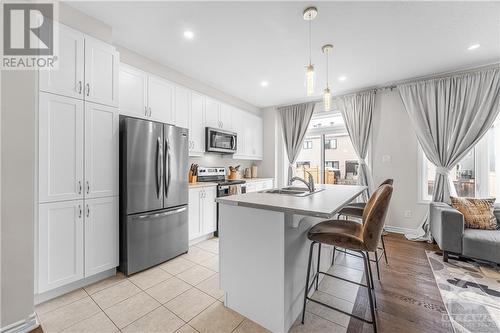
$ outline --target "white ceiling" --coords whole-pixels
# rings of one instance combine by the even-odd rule
[[[305,99],[304,72],[308,54],[307,24],[302,18],[302,9],[314,3],[292,2],[71,2],[70,5],[112,26],[114,42],[259,107],[281,104]],[[314,4],[320,11],[312,26],[313,61],[318,75],[317,99],[325,84],[325,59],[321,52],[321,46],[326,43],[334,44],[330,75],[334,95],[353,90],[408,78],[473,66],[500,60],[500,2],[319,2]],[[188,29],[195,33],[194,40],[186,40],[182,33]],[[482,46],[473,52],[466,49],[475,42]],[[264,89],[259,83],[266,79],[270,85]],[[343,74],[348,79],[342,83],[336,79]]]

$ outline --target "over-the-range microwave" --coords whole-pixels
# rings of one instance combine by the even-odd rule
[[[205,140],[206,146],[206,152],[211,152],[225,154],[232,154],[236,153],[237,143],[237,134],[233,132],[221,130],[216,128],[206,127],[206,136]]]

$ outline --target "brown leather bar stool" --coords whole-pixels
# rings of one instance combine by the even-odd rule
[[[310,229],[308,233],[308,239],[312,241],[310,247],[303,306],[302,320],[302,324],[304,324],[306,305],[307,300],[317,303],[329,308],[358,319],[373,325],[374,331],[377,331],[375,312],[376,302],[371,267],[367,253],[375,251],[381,236],[393,189],[392,185],[385,184],[379,187],[372,195],[366,205],[362,217],[363,223],[341,219],[324,221],[317,224]],[[344,311],[309,297],[309,293],[314,285],[316,290],[318,290],[319,274],[325,275],[355,284],[367,288],[371,312],[371,321],[359,316]],[[344,278],[320,271],[319,266],[321,254],[321,244],[325,244],[337,247],[341,247],[359,254],[363,259],[366,282],[367,285],[348,280]],[[317,270],[312,278],[312,282],[310,285],[310,275],[314,245],[318,244],[318,263]]]
[[[339,217],[343,215],[348,219],[349,217],[362,218],[364,209],[367,203],[352,203],[347,205],[339,211]],[[381,239],[382,249],[381,247],[382,253],[378,254],[378,250],[379,248],[375,250],[374,254],[375,260],[368,257],[371,262],[375,262],[377,271],[378,280],[380,280],[380,273],[379,262],[383,254],[386,264],[388,264],[387,252],[386,251],[384,239],[384,232],[382,232]],[[387,179],[378,186],[387,185],[393,185],[393,179]],[[335,253],[337,249],[334,246],[334,251],[332,259],[332,266],[334,263]],[[356,255],[345,251],[344,253],[355,256],[360,257]]]

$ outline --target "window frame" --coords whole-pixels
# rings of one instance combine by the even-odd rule
[[[313,149],[313,144],[312,140],[307,140],[305,139],[302,146],[302,149],[307,150]]]
[[[488,160],[488,143],[484,136],[475,146],[474,156],[475,190],[474,197],[479,198],[479,197],[483,198],[490,197],[488,189],[488,167],[489,169]],[[432,196],[427,194],[427,180],[428,182],[427,165],[428,161],[420,144],[417,141],[418,161],[418,187],[417,185],[418,193],[418,202],[421,204],[429,204],[432,200]],[[499,202],[498,194],[495,202]],[[486,186],[482,185],[486,184]]]

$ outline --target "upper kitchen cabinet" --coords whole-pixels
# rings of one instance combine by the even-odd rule
[[[53,70],[40,70],[40,90],[42,91],[54,93],[70,97],[83,99],[84,90],[84,35],[80,32],[74,30],[63,25],[60,25],[59,34],[59,55],[57,63],[57,68]]]
[[[179,127],[185,128],[189,128],[189,118],[191,106],[191,95],[190,91],[180,86],[175,86],[175,125]]]
[[[83,101],[67,97],[41,92],[39,96],[39,202],[46,202],[79,199],[83,198],[84,174],[83,170],[84,160],[84,120]]]
[[[174,100],[174,95],[175,93],[173,84],[161,78],[149,75],[148,80],[148,105],[149,117],[164,123],[175,125]]]
[[[39,82],[40,90],[42,91],[80,99],[114,107],[118,106],[118,76],[119,54],[114,47],[63,25],[60,25],[59,36],[59,46],[60,52],[56,66],[53,70],[46,70],[40,71]]]
[[[86,103],[85,108],[85,176],[84,191],[85,198],[93,198],[114,196],[118,196],[118,189],[119,185],[118,180],[119,161],[118,157],[119,151],[119,116],[116,108],[93,103]]]
[[[120,64],[119,85],[120,92],[119,103],[119,107],[120,113],[142,118],[148,116],[147,103],[147,87],[148,79],[146,73],[137,69],[122,63]]]
[[[237,152],[234,156],[234,158],[241,159],[262,160],[263,156],[263,119],[257,115],[237,109],[234,109],[232,116],[232,123],[234,131],[237,133]]]
[[[205,122],[204,118],[205,102],[205,97],[202,95],[191,91],[191,107],[189,121],[189,137],[190,141],[189,148],[189,152],[190,156],[195,156],[203,154],[205,150]]]
[[[232,123],[232,116],[233,108],[230,106],[226,104],[222,103],[220,106],[219,113],[219,117],[221,124],[221,129],[229,131],[234,131]]]
[[[92,102],[116,107],[118,104],[118,92],[119,54],[114,47],[110,45],[90,37],[85,37],[85,99]]]
[[[206,127],[218,128],[222,128],[220,118],[220,106],[221,106],[220,102],[214,99],[207,97],[206,96],[205,109],[205,123]]]
[[[206,122],[206,127],[210,127],[215,128],[231,131],[231,107],[214,99],[207,97],[206,100],[206,108],[205,112]]]

